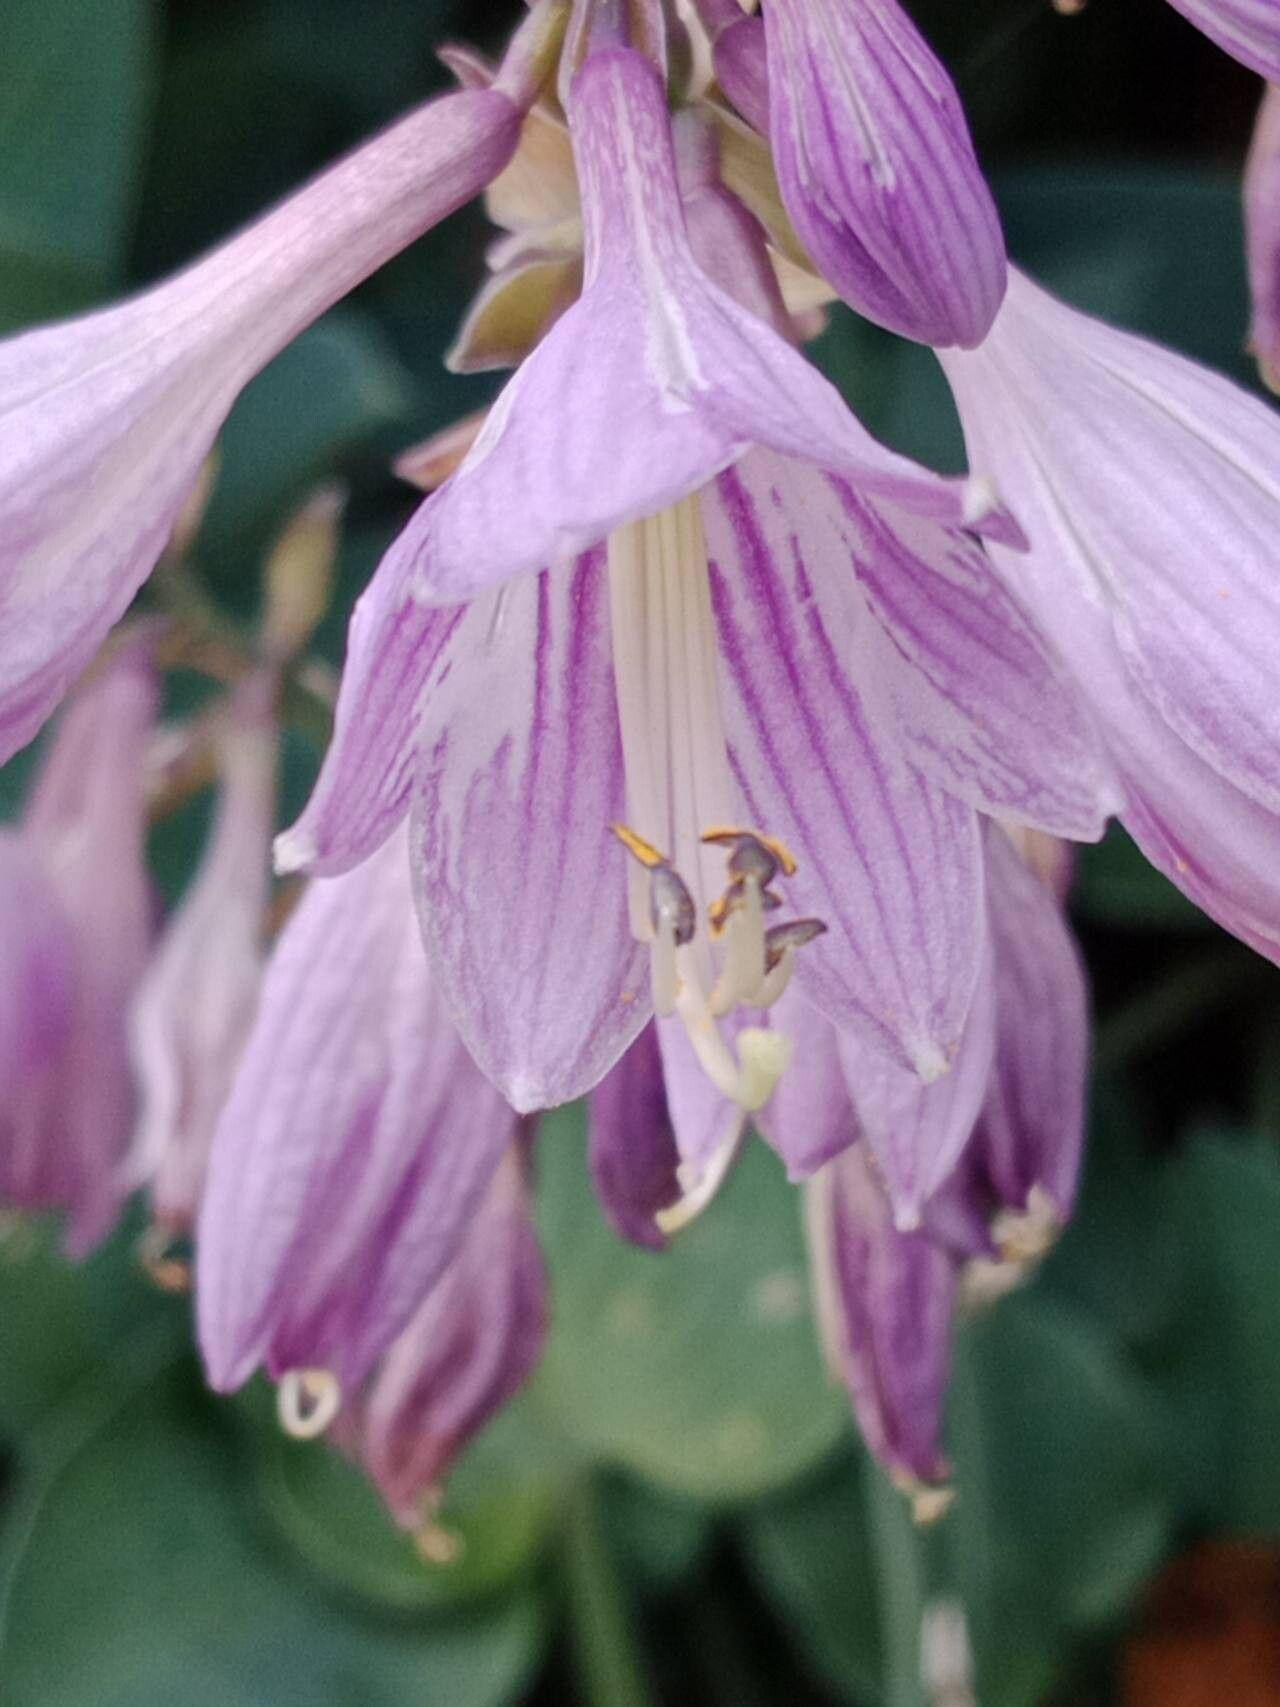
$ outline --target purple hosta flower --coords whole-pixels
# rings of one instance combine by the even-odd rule
[[[243,233],[180,275],[124,305],[0,343],[0,761],[29,740],[129,603],[165,545],[212,442],[243,385],[297,334],[364,278],[477,192],[505,166],[514,148],[558,12],[556,0],[542,0],[524,27],[503,74],[492,89],[458,92],[427,105],[360,149]]]
[[[1007,268],[999,218],[974,153],[961,103],[947,74],[895,0],[765,0],[763,10],[768,52],[769,128],[782,195],[796,231],[820,272],[849,304],[875,322],[927,344],[973,346],[988,332],[1004,293]],[[741,69],[745,33],[759,24],[739,19],[721,39],[735,50],[731,67],[722,48],[717,60],[731,95],[751,86]]]
[[[1280,81],[1280,0],[1171,0],[1171,4],[1224,50],[1269,80]]]
[[[1247,255],[1252,308],[1249,344],[1266,384],[1274,391],[1280,391],[1280,88],[1268,84],[1260,106],[1244,177],[1244,201]]]
[[[138,1180],[148,1185],[154,1222],[161,1241],[186,1233],[194,1223],[213,1134],[253,1019],[262,969],[262,940],[270,892],[270,839],[274,827],[277,733],[274,713],[275,673],[263,670],[239,685],[215,732],[220,789],[215,820],[201,866],[166,929],[137,994],[131,1016],[131,1046],[139,1088],[140,1114],[131,1164]]]
[[[15,935],[15,959],[4,958],[9,1000],[20,1004],[11,1064],[24,1067],[0,1111],[0,1201],[10,1208],[65,1211],[67,1252],[82,1256],[109,1232],[128,1189],[124,1161],[135,1112],[126,1036],[126,1011],[146,962],[151,932],[151,898],[145,866],[146,756],[156,708],[156,687],[146,642],[134,639],[101,665],[73,696],[54,734],[17,833],[6,833],[8,875],[2,904],[27,909],[21,921],[7,920],[3,932]]]
[[[353,621],[334,744],[309,809],[277,851],[282,866],[336,872],[368,854],[417,796],[413,851],[424,930],[442,988],[471,1052],[517,1107],[528,1110],[581,1095],[602,1077],[656,1011],[677,1136],[690,1183],[733,1145],[744,1114],[765,1102],[788,1053],[764,1017],[798,966],[808,994],[832,1020],[925,1078],[942,1075],[960,1050],[983,953],[981,845],[975,806],[1072,836],[1095,837],[1114,799],[1087,727],[1032,626],[994,578],[965,520],[1017,539],[974,487],[942,481],[876,445],[793,348],[700,271],[684,227],[663,85],[640,55],[617,48],[594,56],[576,78],[569,115],[587,217],[586,289],[505,390],[459,471],[429,500],[380,568]],[[723,274],[737,286],[764,276],[746,219],[716,218]],[[474,602],[426,609],[418,596]]]
[[[297,1432],[319,1431],[346,1393],[354,1393],[451,1263],[516,1128],[516,1117],[465,1053],[431,976],[413,914],[404,833],[346,877],[312,883],[287,924],[268,963],[255,1023],[215,1135],[198,1232],[197,1295],[200,1339],[210,1380],[219,1391],[238,1387],[260,1363],[280,1382],[283,1415]]]
[[[947,1475],[940,1440],[955,1302],[993,1296],[1018,1281],[1073,1212],[1082,1142],[1087,1043],[1087,1002],[1079,957],[1055,897],[1026,866],[1003,831],[988,825],[986,843],[992,998],[990,1024],[971,1028],[966,1048],[982,1071],[960,1062],[947,1079],[926,1087],[836,1033],[816,1016],[793,1016],[799,1070],[782,1081],[764,1128],[796,1176],[807,1178],[806,1205],[819,1319],[832,1368],[848,1385],[868,1446],[903,1483],[922,1495],[921,1512],[938,1509],[934,1491]]]
[[[1209,914],[1272,959],[1280,959],[1280,872],[1274,855],[1280,828],[1280,704],[1274,690],[1274,662],[1280,637],[1280,587],[1273,569],[1280,519],[1280,422],[1266,405],[1187,359],[1086,318],[1016,275],[995,330],[979,352],[944,356],[972,454],[994,469],[1032,537],[1032,549],[1015,560],[994,545],[994,561],[1056,641],[1099,721],[1127,795],[1123,820],[1148,857]]]
[[[449,1538],[434,1522],[446,1473],[458,1454],[527,1379],[540,1355],[546,1331],[545,1273],[528,1209],[521,1145],[513,1145],[501,1161],[453,1259],[383,1357],[374,1375],[337,1420],[334,1438],[361,1463],[399,1524],[417,1533],[420,1546],[430,1559],[448,1557]]]

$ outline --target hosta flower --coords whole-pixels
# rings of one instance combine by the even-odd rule
[[[457,473],[427,502],[381,566],[353,619],[335,740],[310,808],[278,848],[283,865],[335,872],[368,855],[416,798],[413,852],[423,927],[442,988],[470,1051],[516,1106],[528,1110],[577,1096],[600,1079],[656,1010],[683,1159],[696,1170],[722,1147],[730,1120],[766,1102],[788,1053],[761,1020],[795,974],[828,1018],[926,1079],[941,1076],[959,1052],[983,957],[980,808],[1068,835],[1096,837],[1114,797],[1088,727],[1033,626],[997,582],[965,523],[1018,539],[980,486],[942,481],[876,445],[769,321],[744,309],[698,266],[684,221],[662,83],[640,54],[615,48],[594,55],[576,77],[568,110],[586,217],[586,288],[508,385]],[[758,228],[729,220],[717,224],[725,279],[762,281]]]
[[[135,639],[106,661],[69,702],[38,773],[19,830],[4,833],[4,883],[0,903],[5,911],[4,938],[5,1017],[0,1032],[0,1072],[7,1072],[0,1118],[0,1202],[10,1208],[65,1211],[67,1252],[82,1256],[109,1232],[130,1186],[124,1165],[135,1113],[126,1034],[126,1013],[149,953],[152,908],[144,854],[146,823],[145,762],[158,694],[146,643]]]
[[[993,469],[1031,536],[1031,550],[1015,559],[993,543],[992,556],[1010,585],[1051,633],[1100,723],[1127,797],[1122,819],[1149,859],[1213,917],[1272,959],[1280,959],[1280,870],[1274,857],[1280,826],[1280,705],[1273,687],[1280,617],[1274,546],[1280,524],[1280,422],[1268,406],[1181,356],[1086,318],[1016,275],[995,329],[981,350],[943,355],[973,456]]]
[[[128,605],[165,545],[215,436],[244,385],[298,333],[383,263],[483,188],[506,165],[520,133],[521,109],[531,98],[557,6],[544,0],[525,25],[503,75],[492,89],[459,92],[430,103],[357,151],[247,230],[175,278],[120,306],[0,343],[0,761],[29,740]]]
[[[765,1131],[806,1186],[806,1216],[819,1322],[832,1371],[846,1383],[868,1446],[902,1482],[921,1490],[940,1484],[947,1474],[941,1439],[954,1307],[961,1292],[978,1298],[1008,1288],[1072,1215],[1083,1137],[1088,1014],[1080,960],[1056,899],[1021,859],[1004,833],[991,825],[985,835],[993,1012],[969,1061],[927,1088],[841,1037],[816,1017],[795,1016],[798,1061],[808,1068],[785,1079],[765,1120]]]
[[[261,1364],[281,1385],[282,1415],[297,1433],[317,1432],[334,1416],[344,1394],[355,1394],[452,1262],[517,1127],[516,1117],[466,1055],[428,969],[413,913],[403,834],[346,877],[312,883],[285,927],[266,968],[256,1019],[215,1134],[198,1228],[197,1297],[200,1340],[211,1383],[220,1390],[236,1388]]]
[[[1271,390],[1280,390],[1280,88],[1268,84],[1260,106],[1246,168],[1244,184],[1246,243],[1252,312],[1249,343],[1263,377]]]
[[[427,1555],[447,1540],[432,1522],[447,1471],[462,1449],[527,1380],[541,1352],[546,1326],[545,1273],[529,1213],[521,1148],[516,1144],[503,1158],[467,1227],[458,1252],[384,1356],[373,1376],[337,1419],[333,1437],[363,1466],[399,1524],[418,1533]]]
[[[763,21],[768,53],[769,129],[783,199],[798,234],[818,270],[857,311],[893,330],[931,345],[976,345],[988,331],[1003,295],[1006,277],[1004,245],[994,201],[977,164],[961,104],[947,73],[895,0],[764,0]],[[730,26],[739,40],[745,24]]]
[[[213,1133],[254,1015],[262,969],[262,943],[270,885],[270,840],[274,824],[277,734],[272,706],[274,683],[268,672],[244,681],[215,731],[220,789],[213,829],[200,866],[163,934],[135,998],[129,1027],[141,1107],[131,1163],[137,1180],[147,1183],[156,1227],[164,1234],[184,1233],[194,1222]]]

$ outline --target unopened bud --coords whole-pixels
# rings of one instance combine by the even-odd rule
[[[331,486],[318,490],[291,519],[276,543],[267,564],[265,610],[261,638],[262,653],[273,662],[287,661],[304,648],[328,607],[338,549],[340,525],[346,498],[345,488]]]

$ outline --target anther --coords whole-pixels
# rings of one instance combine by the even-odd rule
[[[671,865],[663,864],[653,870],[651,877],[651,915],[655,933],[661,935],[667,928],[672,932],[676,946],[684,946],[693,940],[696,930],[696,907],[689,889]]]
[[[324,1433],[337,1416],[342,1404],[341,1386],[332,1372],[322,1369],[289,1370],[281,1379],[277,1394],[277,1407],[280,1424],[287,1434],[299,1440],[315,1439]]]
[[[189,1241],[184,1234],[154,1223],[139,1238],[136,1248],[136,1256],[140,1267],[156,1287],[169,1294],[184,1295],[191,1289],[192,1266]]]
[[[739,881],[748,877],[756,877],[765,888],[779,873],[788,878],[794,876],[798,868],[795,858],[780,840],[749,829],[715,827],[704,832],[701,839],[704,844],[730,848],[728,867],[731,879]]]
[[[793,971],[796,951],[823,935],[828,928],[823,921],[812,918],[802,918],[769,928],[765,933],[764,950],[765,975],[753,999],[755,1005],[768,1009],[785,993]]]

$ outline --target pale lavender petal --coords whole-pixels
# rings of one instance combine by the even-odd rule
[[[847,1088],[835,1028],[798,995],[789,991],[772,1013],[778,1029],[792,1040],[794,1054],[768,1105],[756,1118],[757,1125],[785,1162],[789,1178],[796,1181],[808,1178],[859,1138],[861,1132]]]
[[[1280,81],[1280,4],[1275,0],[1170,0],[1171,4],[1225,51],[1270,81]]]
[[[1266,382],[1273,391],[1280,390],[1280,88],[1270,84],[1265,88],[1255,127],[1244,176],[1244,206],[1247,259],[1252,306],[1249,344]]]
[[[592,1092],[588,1104],[588,1158],[593,1183],[604,1214],[620,1236],[638,1245],[660,1251],[667,1243],[654,1218],[683,1195],[676,1173],[680,1162],[663,1077],[663,1063],[654,1026],[647,1027]]]
[[[242,234],[173,280],[122,306],[0,344],[0,760],[28,741],[130,602],[163,548],[217,432],[241,388],[294,336],[394,254],[480,190],[508,160],[521,123],[515,106],[498,92],[456,93],[421,109],[349,157]]]
[[[68,705],[28,800],[21,833],[55,891],[72,934],[75,952],[74,993],[70,1029],[41,1122],[28,1122],[20,1138],[11,1134],[4,1164],[4,1196],[17,1206],[66,1210],[68,1253],[81,1257],[110,1232],[128,1190],[124,1161],[134,1120],[134,1097],[126,1034],[126,1013],[147,961],[152,927],[152,899],[145,858],[146,812],[145,762],[157,706],[157,685],[146,645],[129,644],[80,688]]]
[[[765,27],[760,19],[739,15],[728,23],[716,36],[713,49],[715,74],[721,88],[741,114],[758,131],[767,136],[770,122],[770,92]]]
[[[628,929],[625,877],[610,824],[623,816],[622,757],[616,710],[603,554],[596,552],[558,570],[520,579],[472,605],[436,666],[421,708],[421,771],[414,811],[413,846],[422,927],[445,998],[475,1060],[522,1112],[552,1106],[582,1095],[600,1080],[646,1023],[650,1012],[647,954]]]
[[[76,954],[73,933],[53,885],[32,848],[12,829],[0,829],[0,980],[4,981],[0,1004],[0,1199],[10,1197],[5,1185],[11,1158],[23,1145],[22,1130],[39,1121],[70,1035],[75,999]]]
[[[437,603],[467,598],[490,584],[593,547],[617,526],[655,512],[697,490],[756,443],[820,464],[910,508],[1018,541],[1020,535],[982,482],[945,481],[889,451],[865,434],[834,390],[794,348],[708,280],[693,261],[681,209],[665,93],[651,66],[633,52],[616,50],[597,55],[577,77],[571,119],[587,218],[585,292],[532,354],[500,396],[471,452],[452,480],[426,503],[393,548],[393,559],[413,564],[423,596]]]
[[[989,330],[1006,287],[1006,260],[999,218],[974,153],[961,102],[945,70],[895,0],[769,0],[764,9],[767,38],[771,136],[782,194],[796,231],[823,275],[857,311],[898,333],[935,346],[978,344]]]
[[[926,1234],[899,1232],[865,1147],[855,1144],[810,1185],[809,1225],[820,1309],[829,1360],[847,1385],[867,1447],[893,1474],[911,1484],[936,1484],[948,1475],[941,1440],[957,1274],[956,1260]]]
[[[1023,1210],[1036,1186],[1049,1197],[1059,1221],[1066,1223],[1074,1208],[1083,1148],[1089,1026],[1088,1001],[1082,960],[1059,904],[1041,881],[1028,869],[1003,833],[992,825],[987,836],[988,897],[996,973],[996,1072],[980,1135],[983,1165],[1003,1204]]]
[[[386,1354],[374,1378],[339,1424],[339,1439],[367,1471],[395,1518],[408,1529],[420,1530],[433,1512],[441,1481],[457,1454],[526,1381],[540,1354],[546,1333],[546,1276],[530,1219],[519,1151],[513,1148],[498,1168],[453,1261]]]
[[[276,1376],[295,1370],[328,1369],[348,1393],[355,1390],[451,1262],[515,1128],[514,1114],[468,1059],[432,979],[413,921],[406,837],[400,833],[363,865],[341,878],[314,880],[284,931],[268,965],[255,1025],[214,1140],[199,1226],[197,1288],[200,1341],[210,1380],[221,1391],[239,1386],[260,1363]]]
[[[418,603],[406,586],[403,568],[385,560],[359,599],[352,616],[332,739],[312,795],[299,821],[275,840],[275,861],[279,872],[303,871],[322,876],[339,875],[364,861],[384,842],[408,812],[417,760],[417,718],[423,688],[462,619],[461,608],[430,609]]]
[[[155,1222],[169,1230],[184,1230],[194,1222],[213,1134],[254,1017],[262,971],[262,944],[270,895],[270,842],[275,813],[277,734],[271,701],[276,683],[267,672],[242,684],[217,735],[221,789],[215,821],[201,865],[167,927],[139,988],[130,1014],[130,1039],[141,1107],[129,1166],[134,1181],[148,1186]]]
[[[874,623],[851,573],[843,609],[822,608],[814,596],[817,563],[844,549],[819,473],[756,455],[708,489],[702,503],[713,583],[731,758],[756,825],[788,843],[800,864],[785,897],[798,914],[823,919],[829,931],[797,960],[796,982],[830,1020],[928,1076],[941,1072],[959,1045],[976,980],[984,932],[980,841],[975,813],[912,767],[897,742],[892,712],[860,663],[860,638]]]
[[[1096,728],[1067,671],[1053,658],[1034,622],[996,574],[981,546],[966,534],[863,499],[846,483],[829,479],[825,502],[832,512],[830,534],[840,547],[814,556],[811,566],[814,597],[838,629],[837,611],[850,602],[849,575],[854,571],[888,644],[874,631],[865,637],[866,669],[876,671],[893,708],[896,732],[916,767],[980,810],[1078,840],[1097,840],[1122,801]]]
[[[1280,492],[1274,477],[1280,422],[1259,403],[1181,358],[1084,319],[1016,275],[997,329],[980,352],[944,358],[972,450],[993,465],[1033,531],[1035,548],[1013,560],[994,546],[992,559],[1053,638],[1098,718],[1127,796],[1124,821],[1152,861],[1214,917],[1273,959],[1280,957],[1280,880],[1273,851],[1280,828],[1280,713],[1271,683],[1280,604],[1271,564]]]
[[[996,1049],[996,1001],[994,969],[989,955],[981,972],[964,1034],[945,1072],[929,1084],[846,1031],[838,1040],[848,1089],[864,1138],[880,1169],[899,1227],[908,1232],[921,1224],[928,1200],[948,1179],[972,1137],[988,1095]]]
[[[1280,580],[1274,572],[1280,507],[1280,418],[1259,400],[1181,356],[1088,319],[1015,274],[1004,311],[982,350],[943,358],[976,454],[979,448],[1031,529],[1036,549],[1006,572],[1065,653],[1074,645],[1070,629],[1103,609],[1132,679],[1165,722],[1208,763],[1263,805],[1280,810],[1280,697],[1274,692],[1274,663],[1280,639]]]

